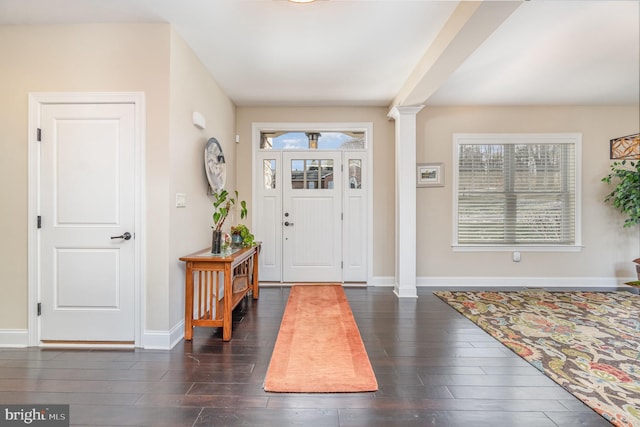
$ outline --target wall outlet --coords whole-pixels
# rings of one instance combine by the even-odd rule
[[[519,252],[513,252],[513,261],[516,262],[520,262],[521,258],[521,253]]]

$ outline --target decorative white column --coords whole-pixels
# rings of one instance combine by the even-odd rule
[[[395,220],[395,278],[394,291],[398,298],[417,298],[416,279],[416,115],[425,106],[396,106],[391,109],[388,116],[395,120],[395,201],[396,205]]]

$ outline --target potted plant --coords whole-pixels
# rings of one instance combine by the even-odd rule
[[[234,192],[235,197],[231,197],[229,192],[223,189],[214,192],[213,195],[214,199],[213,203],[214,211],[212,216],[213,220],[212,230],[213,228],[212,243],[212,253],[218,254],[221,253],[222,247],[222,227],[232,208],[236,204],[238,197],[238,191]],[[239,202],[240,204],[240,213],[241,219],[246,218],[247,212],[246,201],[243,200]]]
[[[255,238],[246,225],[242,224],[240,224],[231,227],[231,233],[232,245],[234,244],[238,246],[250,246],[254,244],[254,240]]]
[[[640,224],[640,161],[629,161],[627,167],[627,161],[623,160],[620,162],[613,162],[610,167],[610,173],[601,180],[609,185],[613,182],[616,186],[604,199],[605,203],[609,203],[626,217],[623,226],[627,228]],[[633,260],[636,265],[636,270],[638,277],[638,282],[631,282],[640,284],[640,258]]]

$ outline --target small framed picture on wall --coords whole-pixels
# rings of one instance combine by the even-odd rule
[[[417,163],[417,176],[416,187],[433,187],[444,186],[444,163]]]

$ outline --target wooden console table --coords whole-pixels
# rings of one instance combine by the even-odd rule
[[[248,292],[252,292],[254,300],[259,298],[258,272],[258,257],[261,246],[258,242],[255,246],[241,248],[236,250],[228,249],[221,254],[213,254],[207,249],[178,258],[186,263],[185,294],[185,340],[192,340],[194,326],[223,327],[223,341],[230,341],[232,336],[232,311]]]

